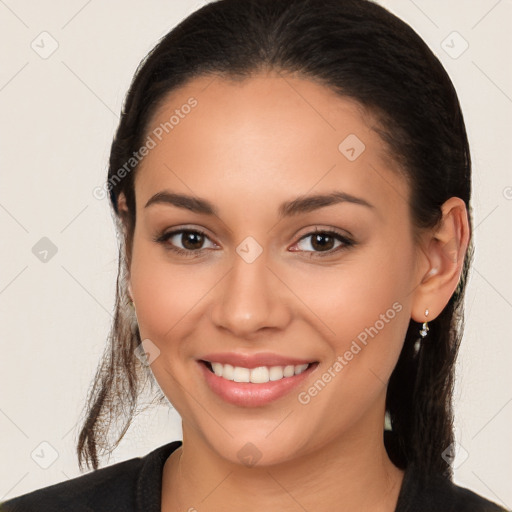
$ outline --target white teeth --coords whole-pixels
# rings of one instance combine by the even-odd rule
[[[212,362],[214,363],[211,363],[214,373],[218,376],[222,376],[223,372],[223,365],[220,363]]]
[[[250,370],[250,382],[255,383],[265,383],[269,381],[269,369],[266,367],[258,367]]]
[[[269,379],[270,381],[274,381],[279,380],[283,378],[283,368],[279,366],[275,366],[270,368],[269,373]]]
[[[284,377],[290,377],[294,375],[295,369],[293,365],[289,365],[284,367],[283,374]]]
[[[234,367],[233,377],[233,381],[238,382],[250,382],[250,370],[246,368],[240,367]]]
[[[221,377],[225,375],[225,378],[229,380],[233,380],[234,368],[232,365],[227,364],[225,365],[221,365],[221,367],[222,373],[218,376],[222,376]]]
[[[214,374],[231,381],[239,382],[266,383],[270,381],[275,381],[303,373],[309,366],[309,364],[280,366],[275,366],[269,367],[263,366],[251,369],[240,367],[234,367],[228,364],[223,364],[216,362],[211,363]]]

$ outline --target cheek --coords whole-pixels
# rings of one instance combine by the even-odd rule
[[[342,356],[342,370],[343,377],[338,382],[344,381],[353,390],[357,388],[360,393],[373,387],[375,394],[385,385],[398,359],[410,318],[411,283],[413,276],[413,264],[411,248],[405,247],[379,247],[347,257],[345,264],[337,267],[312,269],[296,282],[298,286],[294,290],[315,314],[317,330],[324,333],[330,347],[330,362],[335,363],[337,356]]]
[[[396,315],[400,311],[406,311],[410,298],[412,271],[412,266],[409,260],[391,252],[374,251],[363,256],[356,255],[347,260],[341,265],[334,267],[312,267],[302,273],[299,280],[295,274],[294,283],[294,291],[329,329],[330,337],[341,340],[353,339],[376,323],[378,330],[390,332],[397,328],[392,325],[394,319],[405,315]]]
[[[329,345],[329,353],[315,381],[301,391],[299,402],[304,405],[312,417],[320,417],[332,409],[344,411],[343,418],[332,422],[326,428],[338,429],[337,421],[356,422],[384,393],[390,376],[398,359],[410,318],[409,294],[410,272],[408,261],[399,259],[391,253],[386,257],[382,251],[377,251],[374,257],[355,260],[344,269],[339,268],[328,273],[319,269],[316,273],[311,273],[302,282],[300,294],[308,299],[307,304],[320,320],[318,324],[323,332],[330,332],[325,338]]]
[[[149,257],[144,261],[133,261],[132,268],[132,286],[136,302],[137,315],[142,336],[161,341],[170,337],[182,322],[186,321],[187,314],[191,312],[202,296],[202,286],[197,283],[198,276],[180,269],[174,272],[169,264],[156,260],[152,262]]]
[[[151,242],[135,239],[130,274],[140,333],[142,339],[149,338],[163,351],[175,352],[181,349],[186,350],[187,344],[183,347],[178,343],[171,343],[172,340],[186,341],[188,334],[193,332],[200,319],[204,303],[208,300],[208,294],[219,280],[220,268],[206,264],[176,264],[171,262],[164,249]]]

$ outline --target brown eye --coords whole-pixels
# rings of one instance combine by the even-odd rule
[[[316,250],[322,251],[329,250],[333,248],[335,242],[335,238],[329,235],[323,234],[314,234],[311,239],[311,246]]]
[[[211,245],[210,248],[215,248],[217,247],[204,232],[198,230],[186,229],[181,229],[166,233],[154,239],[158,243],[163,244],[166,249],[185,256],[197,256],[202,254],[207,248],[203,247],[206,241],[209,241]]]
[[[204,242],[205,238],[203,234],[197,232],[191,231],[183,231],[181,234],[181,238],[180,240],[184,248],[188,250],[195,250],[200,249]]]
[[[299,247],[298,251],[310,252],[312,257],[313,255],[320,256],[332,254],[340,250],[346,249],[356,244],[355,243],[339,233],[327,230],[317,230],[302,237],[296,245]]]

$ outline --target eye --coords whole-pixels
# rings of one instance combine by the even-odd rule
[[[311,252],[310,258],[318,256],[323,257],[348,248],[355,245],[355,242],[354,242],[345,236],[333,230],[328,230],[316,229],[316,230],[303,236],[296,245],[299,247],[299,251]],[[291,249],[295,251],[298,249]]]
[[[205,232],[195,229],[178,229],[162,234],[154,238],[154,241],[163,245],[165,249],[186,257],[197,257],[202,255],[207,249],[216,249],[218,246],[209,239]],[[316,230],[303,236],[295,245],[298,249],[292,248],[291,251],[302,252],[309,252],[311,257],[321,257],[330,255],[355,245],[355,242],[351,240],[347,237],[333,230],[328,230],[316,229]],[[210,242],[210,247],[203,247],[206,241]]]
[[[168,232],[156,237],[154,241],[163,245],[166,249],[181,255],[194,257],[202,254],[206,250],[203,246],[206,240],[210,240],[211,246],[210,248],[216,248],[216,246],[203,231],[194,229],[181,229]],[[181,243],[181,247],[177,245]]]

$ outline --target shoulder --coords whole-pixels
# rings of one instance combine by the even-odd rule
[[[156,483],[157,487],[161,485],[161,469],[169,453],[178,446],[180,442],[174,442],[160,447],[143,457],[137,457],[105,467],[77,477],[33,491],[11,499],[0,504],[0,512],[58,512],[69,511],[78,512],[119,511],[128,512],[137,510],[138,494],[140,494],[143,477],[154,480],[160,478]]]
[[[451,510],[454,512],[463,512],[467,511],[476,512],[506,512],[506,509],[476,493],[466,488],[462,487],[450,482],[447,487],[444,496],[453,503]]]
[[[507,512],[506,509],[468,489],[457,485],[448,478],[443,476],[432,477],[427,480],[421,479],[415,468],[410,468],[405,472],[404,480],[395,512]]]
[[[45,487],[14,498],[0,505],[0,512],[43,510],[49,512],[55,510],[75,510],[79,512],[83,512],[95,510],[98,502],[105,506],[111,505],[114,510],[123,503],[125,510],[131,510],[127,506],[133,499],[132,495],[136,477],[140,469],[141,461],[140,457],[129,460],[96,470],[69,480]]]

